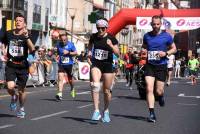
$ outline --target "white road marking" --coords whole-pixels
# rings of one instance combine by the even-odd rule
[[[192,106],[197,106],[199,104],[194,104],[182,103],[176,103],[179,105]]]
[[[14,124],[10,124],[6,125],[0,126],[0,129],[2,129],[15,126]]]
[[[59,112],[51,114],[38,117],[30,119],[32,120],[33,120],[33,121],[42,119],[51,117],[55,116],[69,112],[70,111],[63,111]]]
[[[88,107],[94,105],[92,104],[87,104],[89,105],[85,105],[77,107],[77,108],[81,109],[82,108]]]
[[[200,96],[187,96],[183,93],[181,93],[177,96],[180,97],[191,98],[195,98],[200,99]]]
[[[90,92],[92,91],[86,91],[84,92],[78,92],[77,95],[88,94],[92,93]]]

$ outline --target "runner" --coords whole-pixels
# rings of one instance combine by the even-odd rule
[[[74,65],[73,56],[77,56],[77,52],[75,47],[73,43],[68,41],[67,34],[65,31],[60,31],[60,39],[61,41],[57,43],[57,51],[59,56],[58,67],[59,65],[58,74],[58,91],[56,95],[56,99],[59,101],[62,100],[62,93],[64,84],[65,76],[65,72],[67,75],[68,81],[71,87],[71,95],[73,99],[76,95],[76,93],[74,87],[74,83],[72,71],[73,63]]]
[[[91,92],[93,100],[94,106],[94,112],[92,116],[92,120],[96,120],[94,121],[100,120],[101,116],[99,109],[99,93],[101,89],[101,85],[100,82],[101,78],[102,78],[104,98],[104,111],[102,121],[105,122],[110,122],[109,109],[108,109],[110,101],[111,101],[111,94],[110,89],[114,78],[112,65],[113,59],[113,53],[117,55],[118,57],[119,53],[118,42],[115,37],[112,36],[106,32],[107,26],[108,28],[108,23],[106,19],[101,19],[96,22],[96,25],[98,32],[90,36],[89,47],[88,57],[92,57],[91,60],[92,61],[91,74],[92,78],[91,85],[92,92]]]
[[[171,82],[171,78],[173,70],[175,60],[175,56],[173,54],[169,56],[166,57],[168,58],[167,65],[167,73],[168,71],[167,77],[167,81],[166,85],[169,86]]]
[[[128,51],[124,56],[125,66],[126,81],[126,86],[129,87],[130,90],[132,90],[132,86],[133,76],[134,66],[132,62],[131,63],[133,55],[132,47],[130,47],[129,46]]]
[[[29,37],[28,32],[26,28],[26,21],[24,17],[25,16],[19,15],[15,18],[16,29],[9,31],[5,32],[5,37],[3,38],[3,42],[6,46],[7,50],[7,58],[8,56],[7,64],[5,69],[5,73],[7,85],[7,90],[11,97],[10,109],[13,111],[17,109],[17,102],[19,97],[19,102],[20,106],[18,111],[17,113],[17,117],[22,118],[26,117],[25,116],[24,103],[25,103],[26,95],[25,90],[26,84],[28,77],[28,63],[27,59],[28,55],[28,49],[34,56],[35,49],[33,44]],[[18,90],[18,94],[14,91],[16,84],[17,86]],[[16,79],[16,83],[15,82]]]
[[[115,84],[116,79],[117,81],[117,76],[116,76],[118,72],[118,58],[114,53],[113,56],[113,64],[112,62],[113,72],[114,77],[110,90],[112,94],[112,90]]]
[[[161,22],[161,17],[159,16],[153,16],[152,19],[151,25],[153,30],[145,34],[143,40],[143,44],[142,48],[146,49],[142,51],[147,51],[148,54],[147,63],[145,66],[145,76],[147,95],[147,102],[149,109],[150,114],[148,120],[148,121],[152,122],[156,122],[156,118],[154,110],[155,97],[154,96],[154,88],[155,88],[156,91],[159,97],[159,102],[160,106],[164,106],[165,105],[164,96],[164,83],[166,79],[167,73],[167,57],[165,56],[173,54],[176,52],[176,47],[170,34],[161,30],[160,28],[162,23]],[[154,87],[154,84],[157,85]]]
[[[191,59],[188,61],[188,65],[190,74],[190,78],[191,78],[192,85],[194,85],[198,82],[196,82],[196,78],[198,75],[199,62],[195,57],[195,55],[192,55]]]

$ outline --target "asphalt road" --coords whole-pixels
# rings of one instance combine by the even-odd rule
[[[64,100],[61,102],[56,102],[54,98],[56,91],[56,87],[50,88],[51,87],[28,88],[28,94],[25,109],[27,115],[25,119],[19,119],[15,117],[15,112],[11,112],[9,109],[10,97],[6,94],[4,90],[0,90],[0,134],[200,134],[200,84],[193,86],[186,80],[173,80],[171,85],[167,87],[165,92],[166,98],[166,107],[160,107],[156,101],[155,110],[157,117],[157,123],[151,123],[147,122],[148,112],[147,106],[145,101],[139,99],[138,92],[134,86],[133,90],[129,90],[125,85],[124,81],[117,82],[113,91],[113,98],[110,107],[111,119],[111,123],[94,122],[90,120],[93,110],[93,106],[90,94],[89,82],[76,82],[76,87],[78,94],[76,98],[72,99],[70,96],[69,87],[67,86],[64,92]],[[103,109],[103,103],[101,103],[101,109]]]

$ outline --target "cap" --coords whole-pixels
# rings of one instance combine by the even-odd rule
[[[62,30],[60,30],[59,33],[60,37],[62,35],[67,35],[66,31]]]

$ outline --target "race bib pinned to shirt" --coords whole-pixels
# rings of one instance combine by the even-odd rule
[[[9,51],[9,54],[14,57],[20,56],[24,56],[24,48],[23,47],[18,45],[18,44],[13,41],[10,41],[9,48],[8,47]]]
[[[95,59],[102,60],[108,59],[108,51],[103,50],[99,49],[95,49]]]
[[[160,60],[159,53],[159,51],[148,51],[148,61],[153,60]]]
[[[62,55],[61,60],[61,62],[65,64],[68,63],[69,63],[69,57],[63,57]]]

